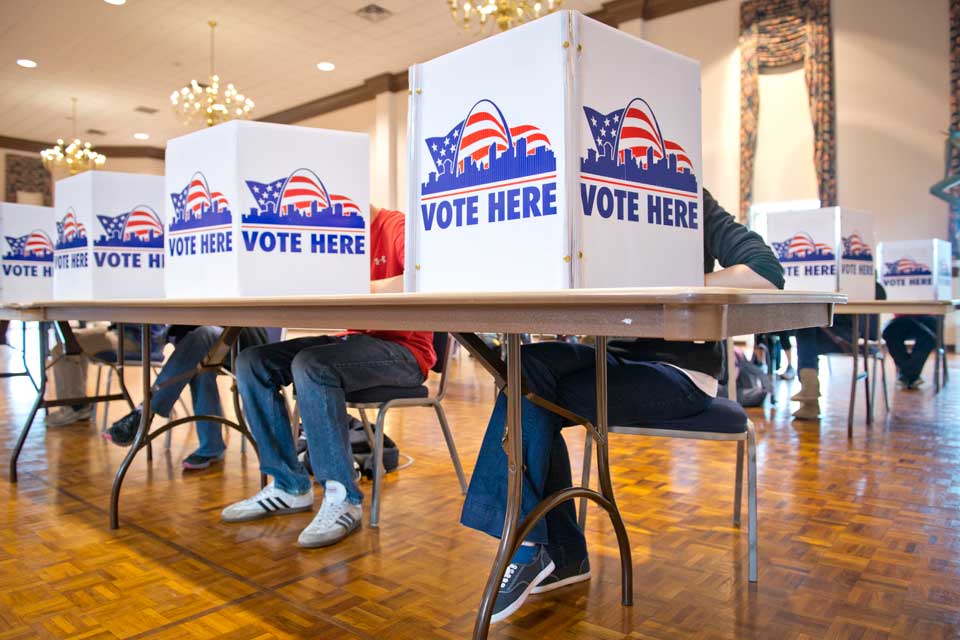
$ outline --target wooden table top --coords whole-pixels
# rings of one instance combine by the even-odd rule
[[[835,313],[840,315],[861,314],[895,313],[900,314],[948,315],[960,306],[960,298],[951,300],[874,300],[862,301],[852,300],[838,305],[835,309]]]
[[[292,326],[306,328],[347,327],[374,330],[430,330],[454,332],[529,332],[666,338],[676,340],[714,340],[730,336],[830,324],[833,305],[845,302],[846,296],[832,293],[790,292],[712,287],[662,287],[654,288],[597,289],[518,292],[360,294],[353,295],[203,299],[171,299],[38,302],[29,309],[41,309],[45,320],[108,320],[116,322],[244,326]]]

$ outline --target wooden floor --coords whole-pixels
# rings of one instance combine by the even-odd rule
[[[735,445],[612,436],[613,477],[633,546],[635,606],[621,608],[616,544],[609,524],[593,510],[587,523],[594,576],[590,582],[534,597],[511,619],[494,627],[492,637],[517,639],[764,638],[951,638],[960,636],[960,370],[953,369],[954,384],[935,398],[930,387],[919,393],[893,392],[891,413],[867,432],[860,412],[854,439],[848,442],[845,429],[849,360],[835,356],[832,373],[823,369],[825,419],[820,423],[791,423],[784,401],[773,411],[751,410],[759,433],[760,573],[756,588],[746,581],[746,533],[731,527]],[[462,499],[434,416],[428,409],[397,411],[387,430],[416,463],[387,477],[381,530],[366,529],[330,550],[302,551],[294,544],[310,513],[242,525],[220,523],[221,507],[259,489],[255,458],[242,456],[235,436],[222,470],[184,475],[178,461],[194,447],[191,429],[183,427],[149,467],[142,457],[133,465],[122,500],[121,529],[107,529],[108,486],[124,451],[101,440],[92,424],[47,431],[36,427],[25,448],[18,486],[0,479],[0,640],[19,638],[459,638],[468,637],[495,546],[493,540],[457,525]],[[464,355],[453,362],[448,411],[467,471],[472,467],[493,397],[491,381]],[[30,383],[21,378],[0,381],[1,450],[4,463],[32,399]],[[570,430],[568,436],[576,466],[582,449],[582,432]],[[4,350],[0,363],[14,369],[18,357]],[[783,383],[778,396],[786,400],[791,390]]]

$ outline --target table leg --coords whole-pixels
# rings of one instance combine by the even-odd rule
[[[117,472],[111,489],[110,512],[110,529],[114,530],[119,527],[119,495],[123,481],[131,463],[141,447],[152,419],[151,402],[152,389],[150,353],[151,349],[150,340],[150,324],[142,324],[141,330],[142,386],[143,395],[141,419],[136,436]],[[121,341],[119,353],[124,351],[121,333]]]
[[[855,410],[856,396],[856,390],[858,379],[858,357],[859,351],[858,347],[859,339],[859,315],[855,314],[851,315],[852,325],[852,373],[850,397],[848,411],[848,418],[847,422],[848,438],[852,438],[853,434],[853,423]]]
[[[944,342],[944,316],[936,316],[936,336],[935,359],[934,384],[935,393],[939,393],[942,385],[942,381],[945,382],[946,368],[946,354]]]
[[[864,382],[866,417],[866,424],[870,427],[873,423],[874,404],[870,391],[871,377],[869,355],[869,347],[868,343],[870,338],[869,329],[869,322],[870,316],[866,316],[868,324],[863,339],[863,351],[862,355],[864,374],[863,372]]]
[[[39,359],[39,383],[37,387],[37,396],[22,428],[9,462],[9,481],[15,484],[18,480],[17,465],[18,459],[39,409],[43,403],[47,382],[46,362],[48,345],[47,324],[39,321],[38,326],[39,343],[38,347]]]
[[[495,561],[482,595],[473,634],[474,640],[483,640],[487,638],[493,608],[500,584],[517,545],[516,532],[520,514],[523,478],[522,473],[523,462],[522,451],[520,340],[519,335],[511,333],[506,335],[507,347],[507,371],[505,391],[507,398],[507,414],[503,438],[503,445],[508,461],[508,479],[507,502],[503,528]]]

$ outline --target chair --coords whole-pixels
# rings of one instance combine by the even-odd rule
[[[442,404],[447,388],[447,372],[451,343],[448,334],[436,332],[433,341],[438,360],[431,370],[441,375],[437,394],[431,397],[428,386],[402,387],[387,386],[370,388],[346,394],[347,407],[358,410],[374,455],[374,471],[372,505],[370,527],[378,527],[383,475],[383,439],[385,418],[389,410],[401,407],[432,407],[436,412],[462,492],[466,492],[467,484],[454,441]],[[373,409],[378,410],[375,426],[371,427],[366,411]]]
[[[652,421],[643,426],[609,426],[609,433],[719,441],[737,441],[737,457],[734,502],[733,524],[739,528],[741,520],[742,489],[744,465],[744,444],[747,450],[746,463],[748,483],[748,573],[750,582],[757,582],[757,530],[757,485],[755,428],[742,407],[734,401],[719,397],[714,399],[704,412],[686,418]],[[592,434],[588,432],[585,442],[582,482],[584,487],[589,487],[592,450]],[[586,499],[581,498],[579,515],[580,527],[584,528],[586,512]]]
[[[104,395],[109,395],[112,389],[113,377],[114,372],[117,371],[118,355],[116,351],[106,351],[95,354],[89,363],[97,368],[97,375],[95,384],[96,394],[100,395],[100,386],[103,368],[107,369],[106,383]],[[162,368],[165,358],[162,352],[152,352],[150,365],[155,377]],[[132,352],[125,353],[124,366],[138,367],[142,365],[141,355],[138,350],[136,353]],[[101,423],[101,431],[105,431],[107,427],[108,415],[108,408],[104,405]],[[95,403],[92,419],[95,423],[97,406]],[[185,405],[181,402],[181,406],[185,409]]]

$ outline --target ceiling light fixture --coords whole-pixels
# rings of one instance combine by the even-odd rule
[[[106,156],[93,150],[91,142],[83,142],[76,137],[77,125],[77,98],[73,97],[72,102],[73,140],[67,145],[63,139],[58,139],[56,145],[41,152],[43,166],[52,173],[56,169],[67,169],[71,175],[84,171],[100,168],[106,163]]]
[[[210,46],[210,79],[205,85],[194,79],[187,85],[172,93],[170,99],[174,111],[186,124],[191,125],[201,122],[206,126],[212,126],[232,119],[248,117],[255,106],[253,101],[239,92],[232,83],[227,83],[222,93],[220,77],[215,72],[215,20],[207,23],[211,27]]]
[[[546,0],[540,1],[518,0],[453,0],[448,0],[453,21],[467,30],[476,24],[478,33],[484,32],[488,24],[496,24],[501,32],[525,22],[530,21],[552,12],[560,7],[562,0]]]
[[[139,132],[133,134],[133,138],[143,141],[149,140],[150,136],[148,133],[139,133]]]
[[[116,6],[120,6],[125,4],[127,0],[104,0],[105,3]]]
[[[24,68],[32,69],[37,67],[38,63],[31,59],[22,58],[24,59],[17,59],[16,64]]]
[[[325,72],[330,72],[335,70],[336,66],[334,63],[327,61],[323,61],[316,65],[318,70]]]

